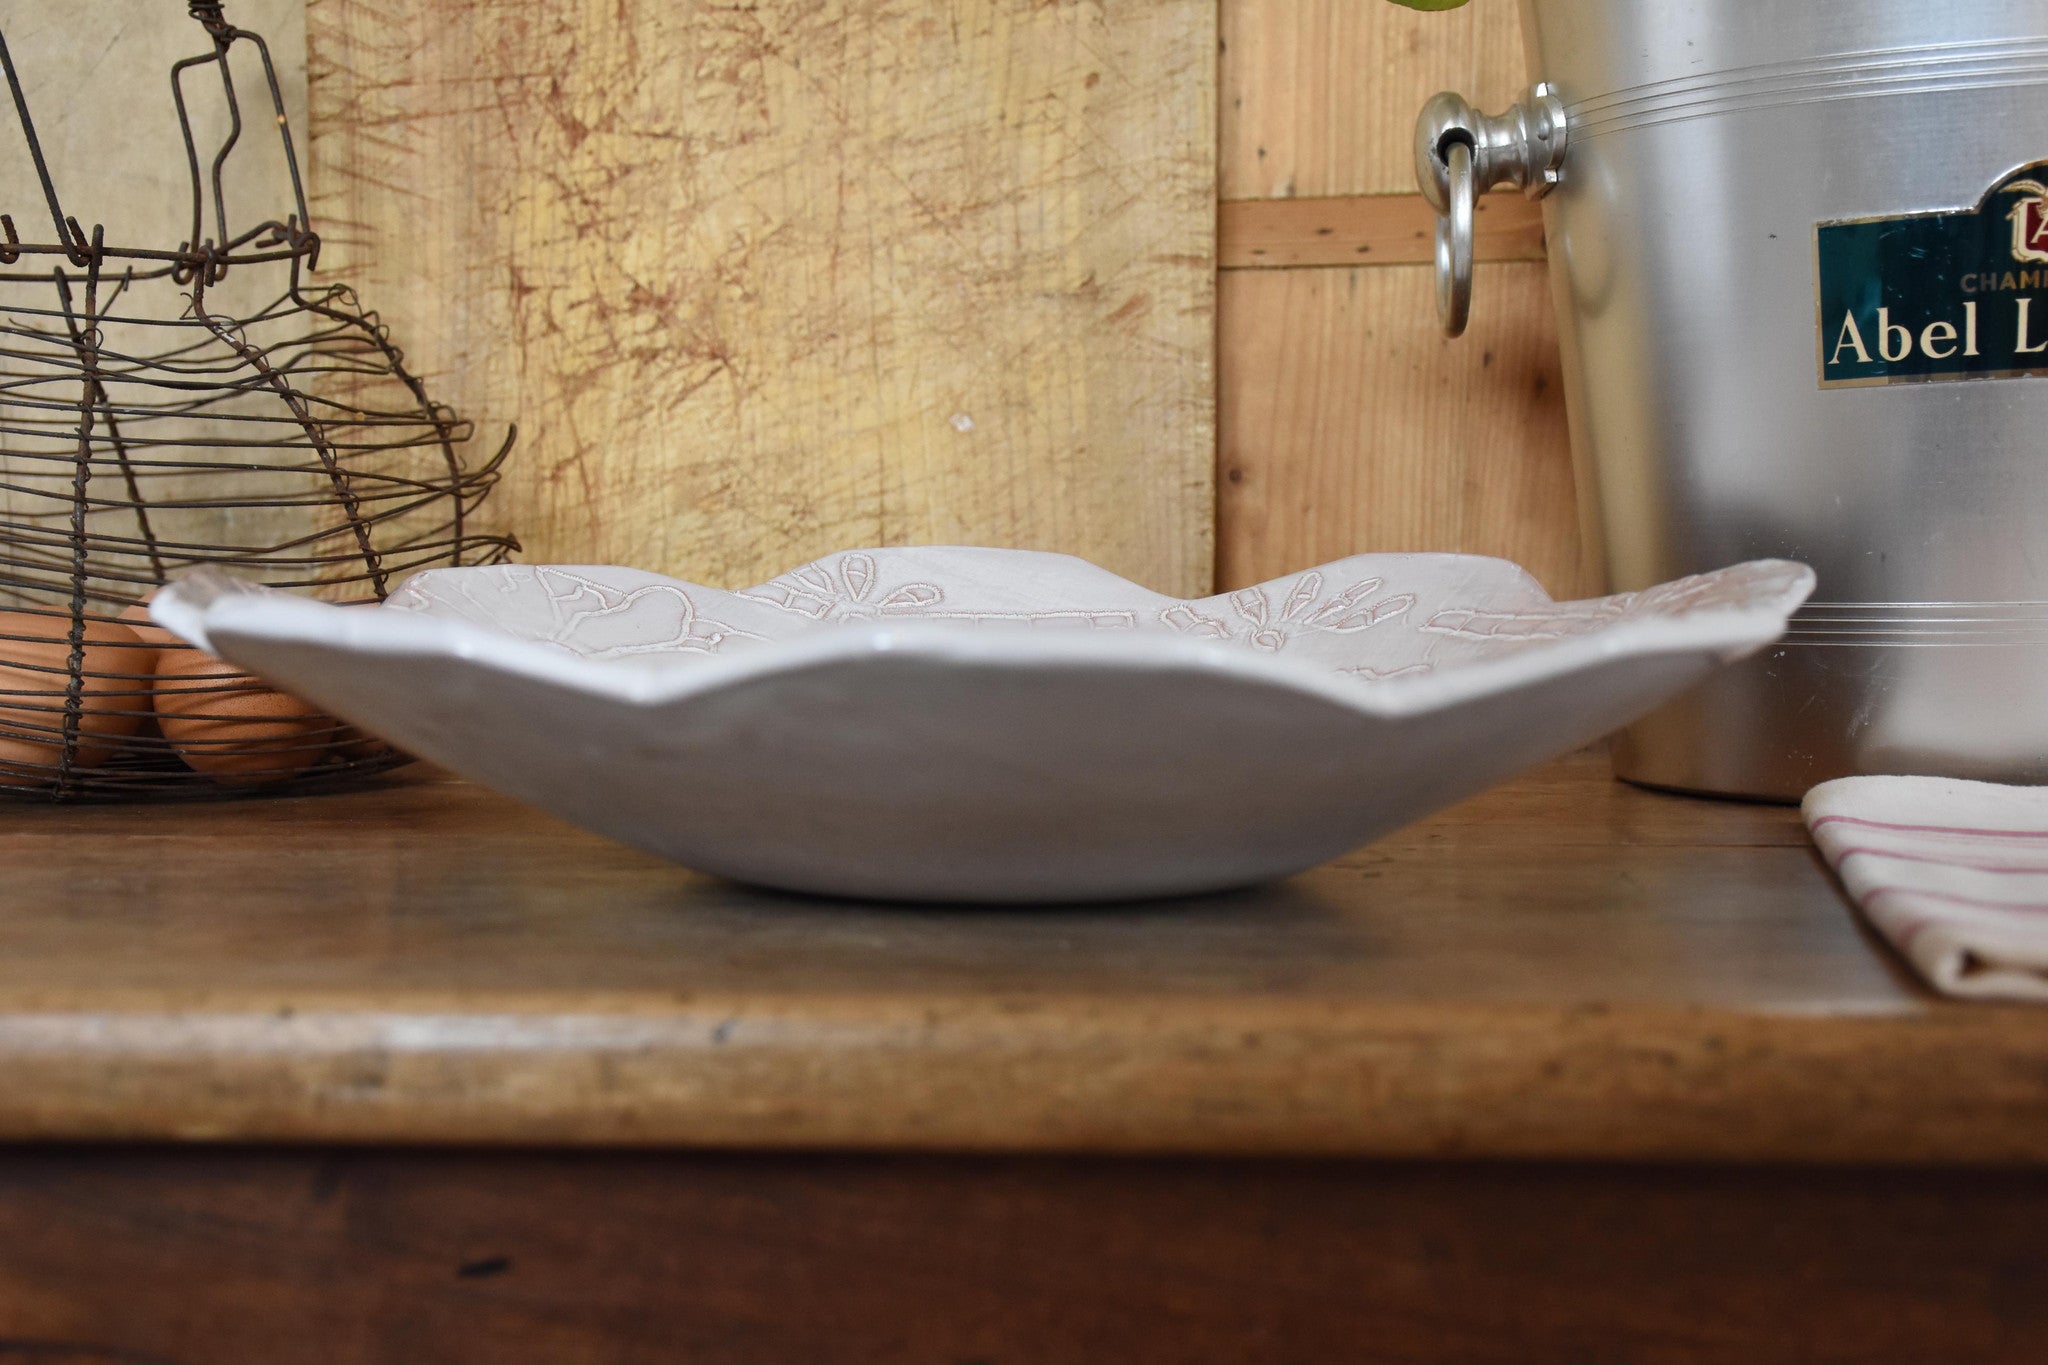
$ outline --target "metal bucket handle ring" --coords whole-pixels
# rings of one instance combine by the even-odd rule
[[[1476,197],[1471,146],[1463,142],[1453,142],[1445,149],[1444,160],[1446,171],[1446,208],[1436,219],[1434,242],[1437,310],[1446,336],[1455,337],[1464,332],[1469,315],[1473,266],[1473,219]]]
[[[1474,219],[1477,196],[1505,183],[1522,188],[1532,199],[1544,196],[1558,183],[1567,141],[1567,111],[1552,85],[1538,82],[1521,99],[1498,117],[1480,114],[1462,96],[1448,91],[1433,96],[1419,113],[1415,134],[1415,157],[1418,186],[1438,215],[1434,249],[1439,317],[1447,337],[1462,335],[1468,319],[1472,284]]]

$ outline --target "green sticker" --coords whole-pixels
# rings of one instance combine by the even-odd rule
[[[1816,229],[1818,354],[1822,387],[2048,375],[2048,161],[2017,169],[1997,183],[1974,208],[1821,224]]]

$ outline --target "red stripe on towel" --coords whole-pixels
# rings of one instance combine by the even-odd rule
[[[2018,913],[2048,913],[2048,903],[2036,902],[2015,902],[1997,901],[1944,892],[1894,886],[1883,886],[1871,889],[1861,898],[1866,905],[1886,895],[1910,895],[1950,904]]]
[[[1814,820],[1809,827],[1816,830],[1822,826],[1833,823],[1845,823],[1864,827],[1912,833],[1923,833],[1988,838],[2048,839],[2048,830],[2003,830],[1892,823],[1844,815],[1827,815]]]
[[[2048,864],[2016,867],[2000,867],[1932,855],[1904,853],[1870,846],[1853,846],[1839,851],[1836,855],[1837,863],[1859,854],[1993,873],[2017,875],[2048,875]]]

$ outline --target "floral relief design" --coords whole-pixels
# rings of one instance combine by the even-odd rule
[[[715,653],[731,639],[761,639],[753,633],[703,615],[687,592],[668,581],[623,589],[556,566],[515,567],[496,579],[464,578],[454,582],[429,580],[435,592],[411,582],[387,599],[386,607],[431,613],[440,608],[482,625],[512,630],[521,637],[587,658],[604,659],[681,652]],[[544,617],[532,610],[536,596],[545,609]]]
[[[1748,609],[1760,597],[1787,591],[1803,571],[1797,566],[1765,561],[1671,581],[1642,591],[1577,602],[1549,603],[1508,611],[1459,608],[1437,611],[1420,627],[1427,633],[1494,641],[1551,641],[1593,633],[1620,621],[1651,616],[1676,618],[1703,611]]]
[[[1324,599],[1326,580],[1320,571],[1310,571],[1294,580],[1277,606],[1263,587],[1248,588],[1230,595],[1228,601],[1237,619],[1207,615],[1185,602],[1162,610],[1160,620],[1184,633],[1207,639],[1245,643],[1262,651],[1277,652],[1299,635],[1314,633],[1353,633],[1405,615],[1417,600],[1410,593],[1373,600],[1385,584],[1381,578],[1366,578]]]
[[[921,614],[944,602],[944,590],[930,582],[912,581],[878,593],[879,572],[873,556],[863,553],[849,553],[832,562],[822,561],[806,565],[740,595],[769,603],[822,622],[870,619],[882,616]]]
[[[985,550],[956,570],[943,550],[848,551],[803,566],[756,587],[731,594],[625,568],[508,565],[478,570],[423,571],[393,593],[387,607],[471,623],[593,660],[681,654],[702,656],[758,646],[833,623],[913,621],[1171,633],[1269,655],[1280,653],[1359,684],[1427,676],[1471,660],[1509,655],[1645,618],[1667,620],[1723,611],[1755,612],[1758,603],[1797,598],[1807,587],[1807,571],[1793,564],[1754,563],[1593,601],[1553,603],[1526,575],[1461,569],[1444,581],[1345,563],[1201,600],[1169,600],[1061,557],[1025,558],[1033,572],[1006,576]]]
[[[1337,670],[1342,674],[1364,682],[1378,682],[1396,678],[1427,675],[1434,672],[1437,665],[1435,660],[1424,660],[1418,662],[1384,668],[1365,666],[1350,667]]]
[[[1738,565],[1725,570],[1688,576],[1623,596],[1623,614],[1632,618],[1650,615],[1680,617],[1702,611],[1751,609],[1759,597],[1787,593],[1809,573],[1800,565],[1779,561],[1761,561]]]
[[[1435,612],[1420,628],[1425,632],[1468,639],[1550,641],[1593,633],[1621,618],[1624,608],[1610,599],[1595,602],[1569,603],[1510,611],[1457,608]]]
[[[883,587],[874,557],[865,553],[848,553],[833,561],[821,561],[805,566],[739,595],[791,611],[823,623],[905,617],[964,622],[1068,623],[1127,629],[1137,624],[1136,613],[1128,610],[1064,609],[1026,611],[956,608],[949,605],[943,587],[921,580]]]

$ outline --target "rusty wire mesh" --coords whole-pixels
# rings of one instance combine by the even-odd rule
[[[54,236],[25,240],[12,213],[0,214],[0,766],[0,791],[63,799],[216,794],[347,781],[403,761],[386,747],[178,643],[148,622],[142,605],[155,585],[204,564],[341,603],[379,601],[414,569],[502,561],[517,543],[477,528],[473,517],[513,439],[477,465],[463,460],[472,427],[429,397],[379,323],[345,285],[310,281],[319,259],[278,77],[263,39],[226,21],[219,0],[189,0],[207,50],[172,65],[170,103],[183,135],[192,191],[188,234],[178,246],[110,244],[102,227],[86,232],[60,201],[3,31],[0,60]],[[230,54],[259,63],[295,201],[291,213],[238,229],[229,214],[223,174],[245,131]],[[194,135],[191,83],[217,80],[230,116],[227,135],[209,158]]]

